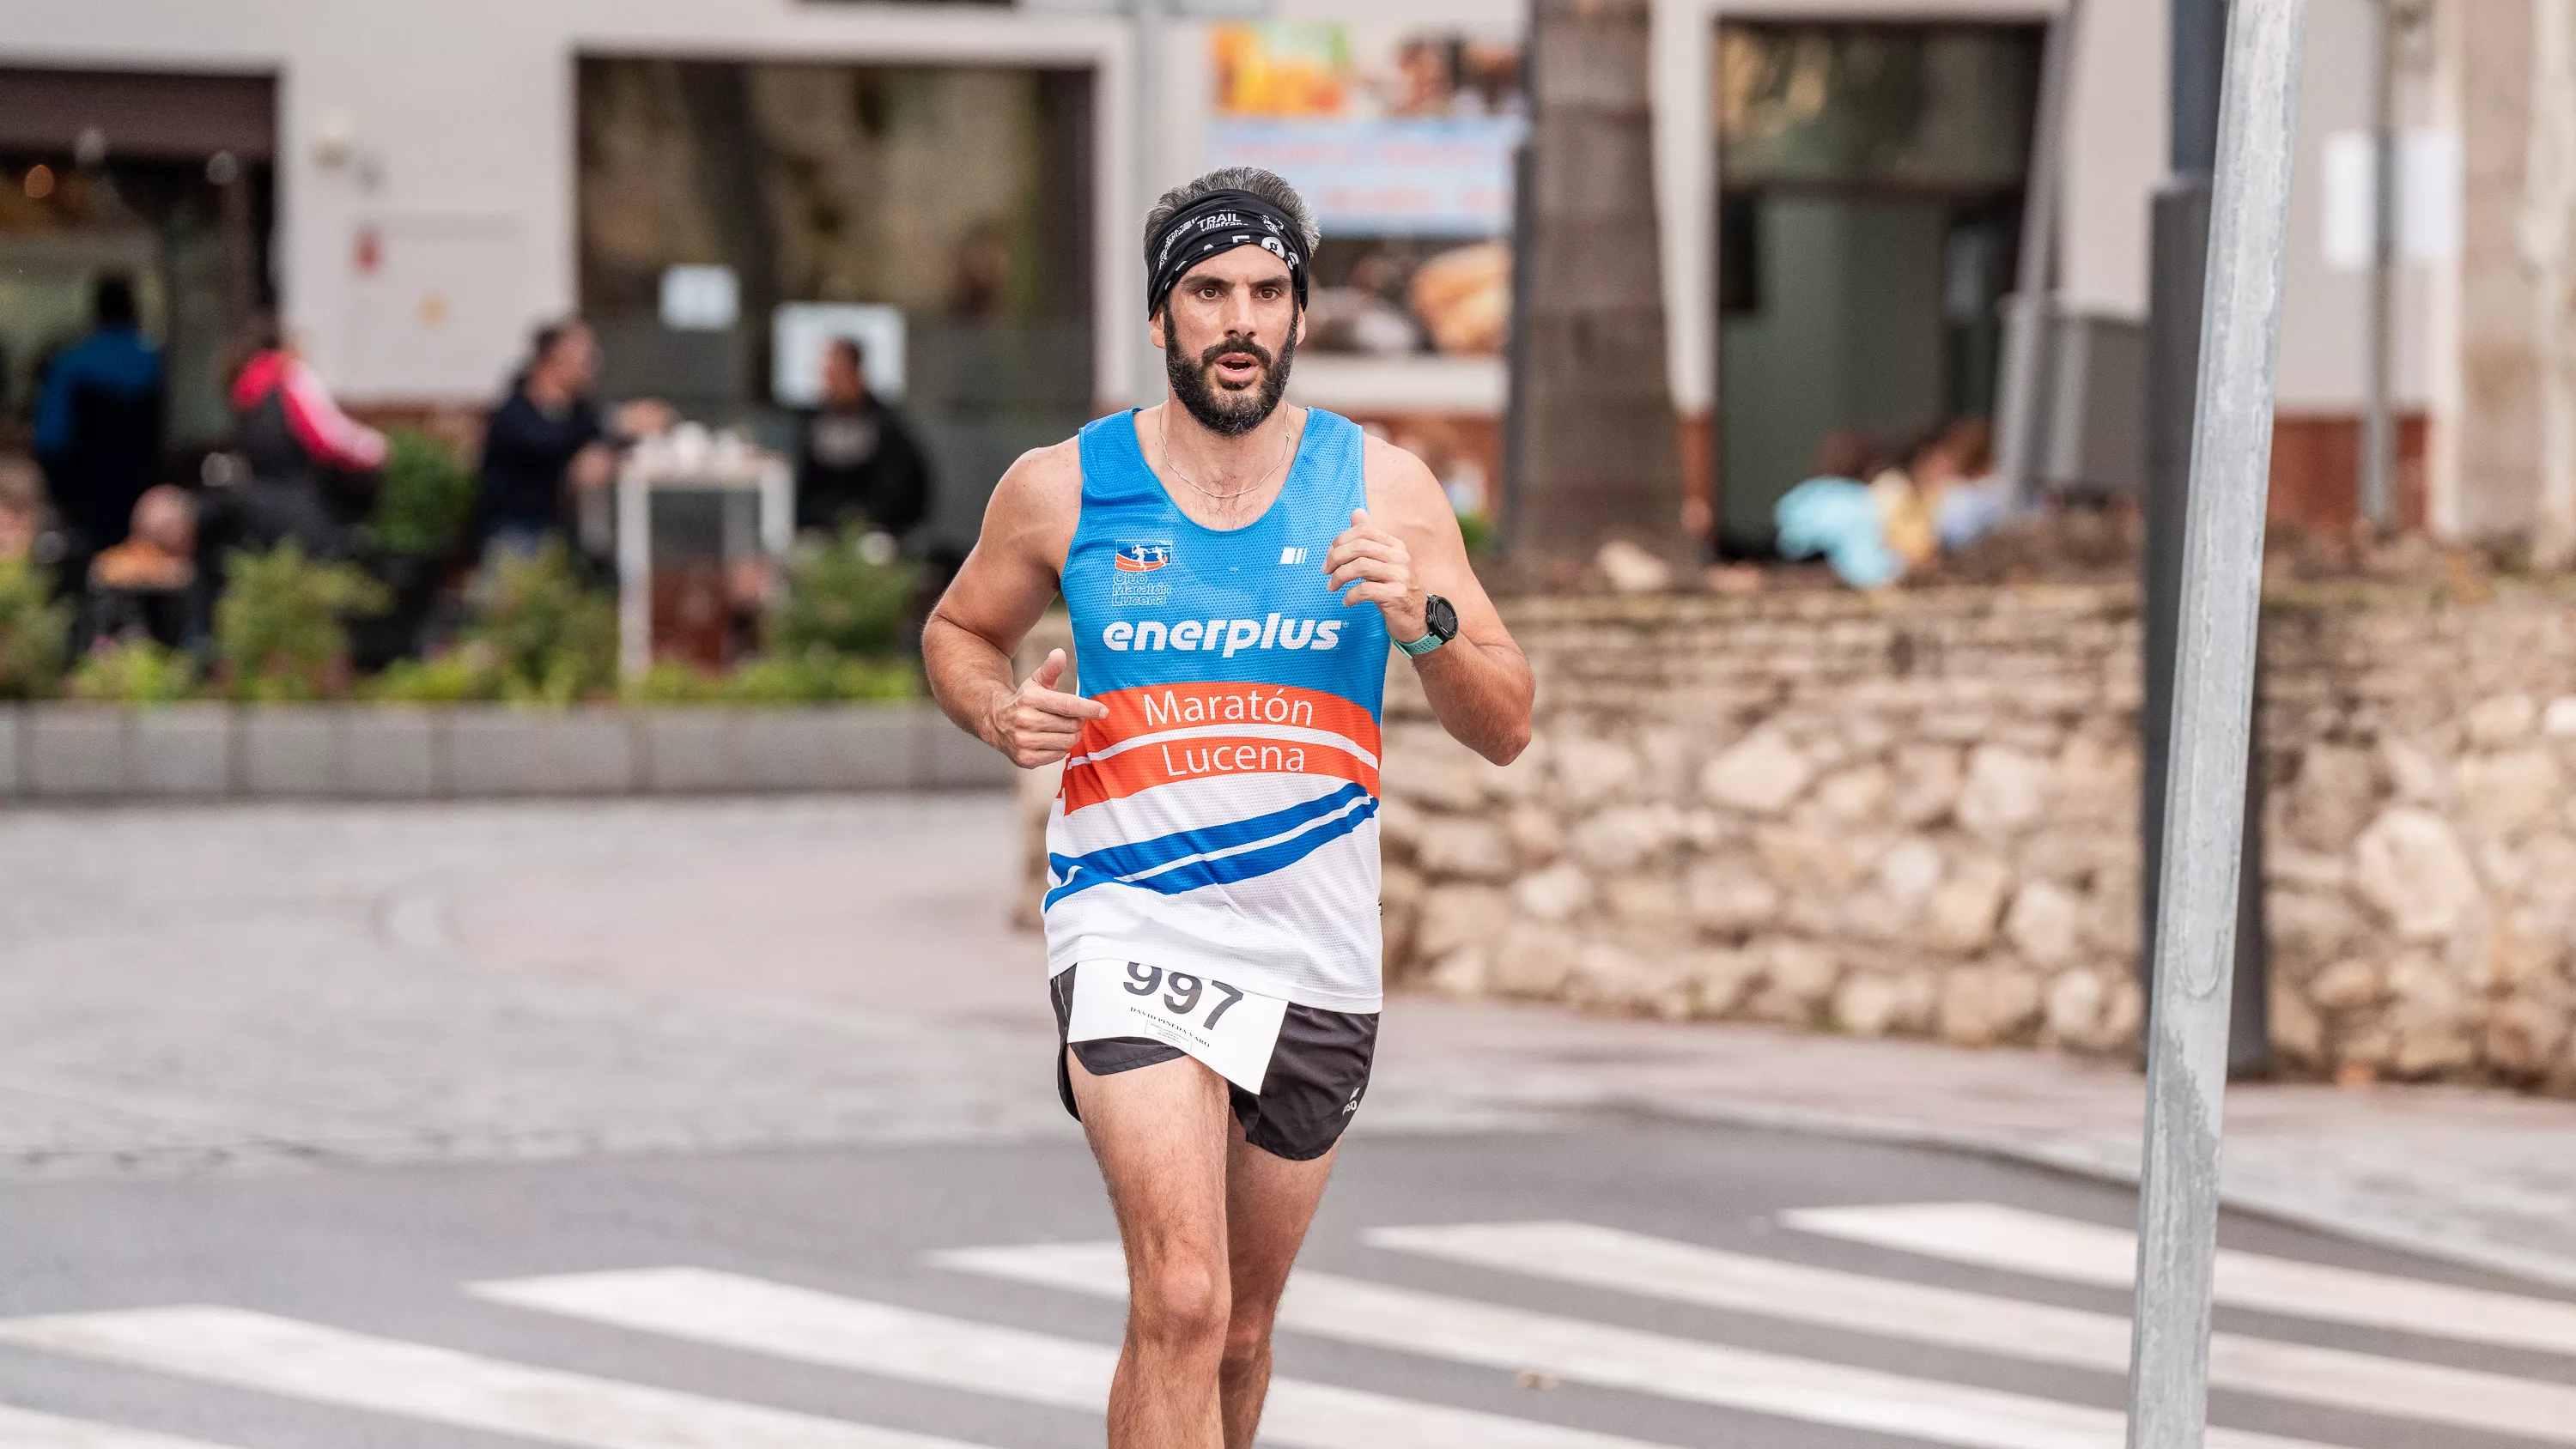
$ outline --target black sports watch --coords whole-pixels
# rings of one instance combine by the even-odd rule
[[[1432,652],[1456,637],[1458,630],[1458,619],[1453,605],[1441,595],[1426,595],[1426,633],[1420,638],[1409,642],[1397,640],[1397,646],[1410,656],[1418,657]]]

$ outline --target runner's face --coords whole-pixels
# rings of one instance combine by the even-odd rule
[[[1275,410],[1284,391],[1303,324],[1286,263],[1266,249],[1247,245],[1207,259],[1186,273],[1172,290],[1155,325],[1156,342],[1165,348],[1167,372],[1175,395],[1198,422],[1223,435],[1240,436],[1253,430]]]

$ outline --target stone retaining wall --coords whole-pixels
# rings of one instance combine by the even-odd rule
[[[214,799],[252,797],[445,798],[644,793],[734,793],[1003,786],[1019,772],[926,705],[861,705],[802,708],[649,708],[543,711],[491,706],[328,705],[257,707],[189,703],[151,708],[48,704],[0,708],[0,800]]]
[[[1506,611],[1540,678],[1537,741],[1513,767],[1496,769],[1445,739],[1400,660],[1390,679],[1384,826],[1389,970],[1438,990],[1565,999],[1621,1012],[1769,1020],[1833,1030],[2128,1053],[2138,1033],[2138,628],[2129,591],[2026,588],[1751,598],[1522,600]],[[2264,630],[2272,1033],[2295,1072],[2507,1080],[2576,1093],[2569,945],[2576,936],[2576,819],[2565,784],[2576,767],[2576,609],[2565,592],[2524,591],[2464,605],[2411,591],[2273,600]]]

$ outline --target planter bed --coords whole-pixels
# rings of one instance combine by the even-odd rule
[[[541,796],[1008,787],[1019,773],[1001,757],[957,730],[932,706],[922,703],[801,707],[619,707],[549,711],[485,705],[413,706],[358,704],[287,706],[184,704],[140,708],[51,703],[0,707],[0,799],[21,801],[267,798],[457,799]]]

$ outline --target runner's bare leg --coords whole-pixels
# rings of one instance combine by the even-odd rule
[[[1231,1294],[1220,1381],[1226,1449],[1251,1449],[1271,1375],[1271,1332],[1282,1292],[1326,1185],[1337,1148],[1313,1160],[1297,1162],[1277,1157],[1245,1141],[1239,1122],[1233,1124],[1227,1168],[1226,1199]]]
[[[1191,1057],[1098,1077],[1086,1071],[1068,1046],[1068,1071],[1083,1123],[1108,1189],[1125,1249],[1130,1291],[1129,1318],[1108,1407],[1108,1449],[1218,1449],[1224,1443],[1218,1384],[1230,1310],[1226,1236],[1229,1141],[1235,1130],[1225,1081]]]

